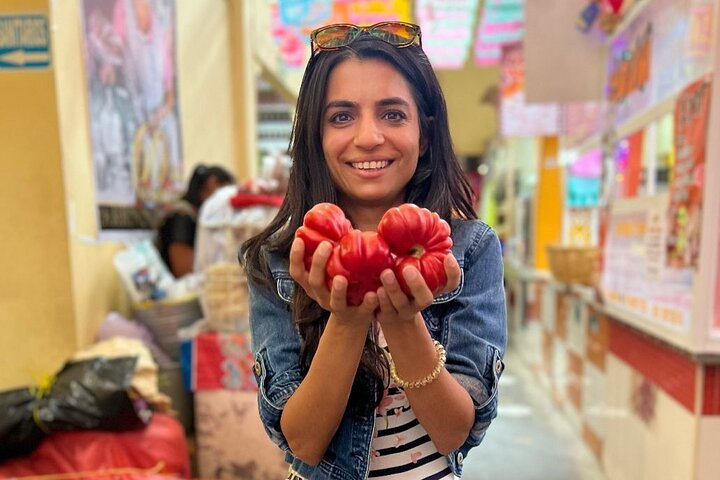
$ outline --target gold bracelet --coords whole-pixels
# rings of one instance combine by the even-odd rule
[[[388,360],[390,375],[391,379],[400,387],[404,389],[413,389],[423,387],[431,383],[436,379],[437,379],[445,365],[447,356],[446,350],[441,343],[436,340],[433,340],[434,347],[438,355],[438,362],[430,374],[420,380],[414,381],[407,381],[402,379],[398,376],[395,364],[389,352],[385,352]]]

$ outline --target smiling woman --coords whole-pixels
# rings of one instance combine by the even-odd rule
[[[240,258],[248,273],[250,296],[250,319],[261,420],[272,440],[285,451],[292,479],[380,478],[407,479],[459,479],[463,460],[470,449],[480,443],[497,410],[497,383],[502,371],[506,326],[501,253],[495,231],[476,219],[472,204],[472,192],[453,151],[444,98],[437,79],[421,46],[419,26],[397,22],[385,22],[368,27],[338,24],[320,28],[311,35],[313,53],[303,76],[293,128],[291,154],[294,162],[284,203],[268,228],[242,246]],[[438,255],[438,282],[427,282],[415,263],[392,265],[372,275],[373,287],[348,300],[351,281],[367,277],[375,263],[359,261],[340,273],[336,261],[347,241],[377,236],[379,224],[388,211],[407,202],[427,209],[449,225],[451,242]],[[320,238],[315,234],[324,219],[309,215],[314,232],[298,231],[311,208],[324,202],[341,208],[331,218],[346,216],[352,225],[336,225],[345,235]],[[393,236],[414,235],[416,228]],[[326,271],[333,274],[326,284]]]

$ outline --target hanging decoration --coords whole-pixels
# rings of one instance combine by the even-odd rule
[[[416,0],[415,13],[416,21],[421,27],[423,34],[423,48],[435,69],[453,69],[462,68],[467,60],[469,49],[472,44],[473,36],[472,28],[477,16],[478,0]]]
[[[481,66],[488,66],[499,65],[502,54],[502,47],[507,44],[522,41],[524,34],[524,0],[487,0],[484,4],[477,30],[474,46],[474,55],[475,64]]]
[[[360,25],[368,25],[382,21],[411,21],[411,0],[270,0],[272,35],[284,65],[291,69],[299,69],[304,67],[309,57],[310,48],[309,35],[312,30],[320,26],[333,23],[350,23]]]
[[[623,6],[623,0],[606,0],[606,2],[610,7],[613,13],[615,14],[619,14]]]

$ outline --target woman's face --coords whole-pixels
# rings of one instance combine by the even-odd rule
[[[331,177],[339,192],[341,205],[350,211],[357,207],[364,208],[386,209],[403,202],[405,188],[416,169],[421,145],[418,109],[408,84],[402,75],[389,64],[380,60],[350,58],[339,64],[330,74],[322,121],[322,147]]]

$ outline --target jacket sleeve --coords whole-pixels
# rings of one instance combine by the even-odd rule
[[[463,236],[467,241],[459,251],[454,251],[462,268],[462,283],[459,293],[450,301],[446,303],[443,313],[447,327],[446,346],[448,354],[447,367],[452,376],[470,393],[475,409],[475,421],[468,438],[460,450],[464,456],[470,448],[480,444],[492,419],[496,418],[498,401],[497,396],[498,382],[504,367],[502,359],[506,347],[507,328],[502,256],[499,241],[494,231],[482,222],[463,222],[472,231]]]
[[[292,321],[289,300],[281,298],[280,291],[293,281],[289,278],[275,278],[275,288],[268,288],[249,281],[249,312],[254,362],[254,372],[258,386],[258,401],[260,418],[270,438],[281,448],[287,451],[289,447],[280,427],[280,419],[286,402],[299,386],[302,380],[302,375],[299,363],[300,341],[299,333]]]

